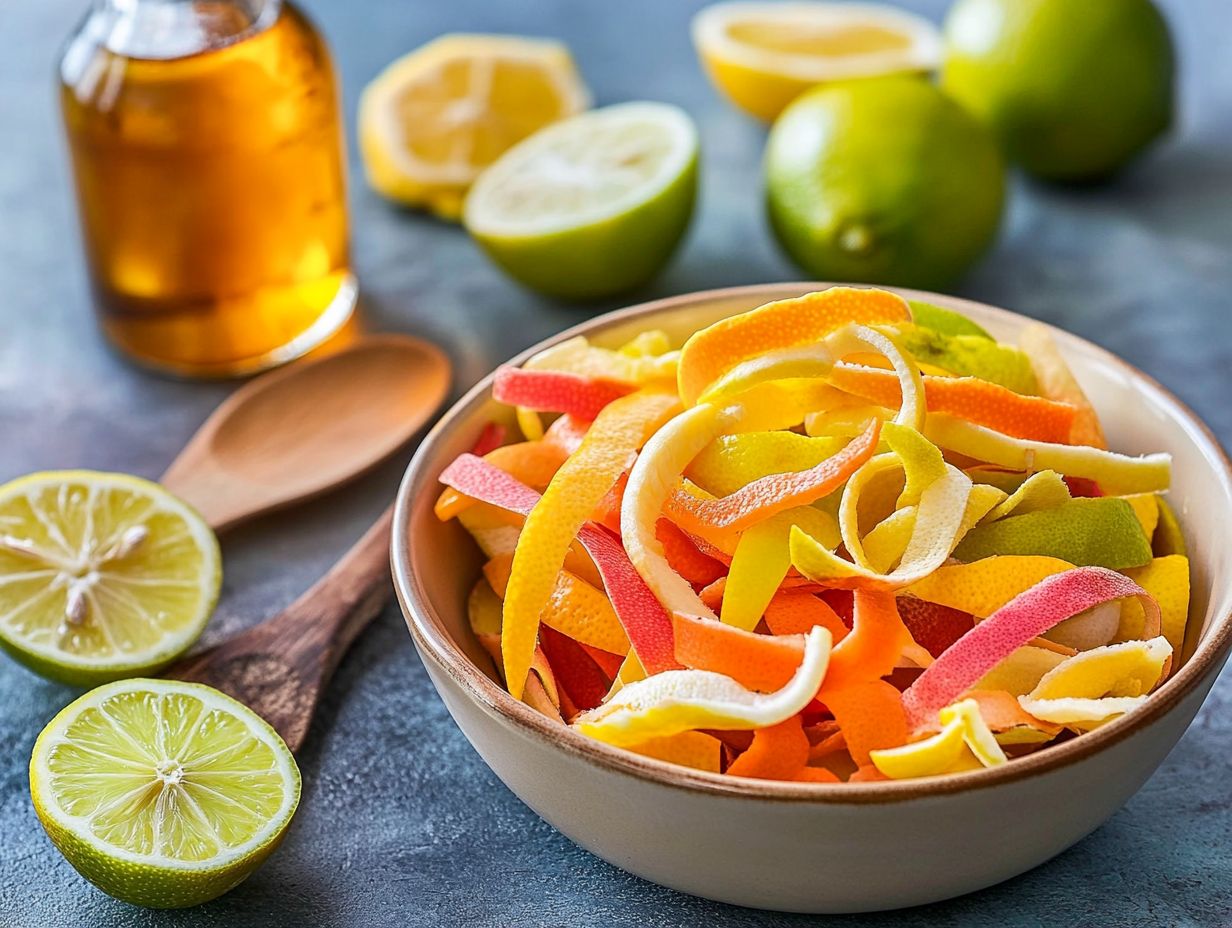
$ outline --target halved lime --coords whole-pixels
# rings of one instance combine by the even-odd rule
[[[221,559],[215,535],[199,514],[155,483],[125,475],[83,471],[40,472],[0,486],[0,646],[37,673],[72,684],[89,685],[157,670],[188,649],[200,634],[217,601],[221,580]]]
[[[293,757],[279,735],[250,709],[209,686],[170,680],[130,679],[97,687],[63,709],[38,735],[30,762],[31,794],[36,813],[53,842],[77,871],[109,895],[134,904],[160,908],[191,906],[221,895],[251,874],[277,846],[299,802],[301,779]]]
[[[661,103],[635,102],[604,107],[551,125],[514,146],[482,174],[468,193],[463,216],[465,227],[495,261],[520,282],[545,293],[568,298],[595,298],[627,289],[646,280],[666,262],[687,228],[695,201],[699,139],[692,120],[679,108]]]

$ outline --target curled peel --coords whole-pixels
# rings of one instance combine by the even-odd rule
[[[894,779],[914,778],[951,772],[959,763],[966,748],[982,767],[998,766],[1007,762],[1007,758],[991,729],[982,717],[979,703],[972,699],[966,699],[942,709],[939,714],[941,731],[925,739],[898,747],[869,752],[871,761],[882,773]]]
[[[834,287],[792,299],[777,301],[720,321],[696,333],[687,340],[681,352],[678,370],[678,389],[683,402],[691,406],[711,384],[741,362],[769,351],[817,342],[846,323],[876,324],[910,321],[910,308],[901,297],[883,290],[842,287]]]
[[[1081,567],[1048,577],[1010,601],[953,644],[904,692],[904,703],[912,726],[918,728],[928,726],[939,710],[952,702],[1007,656],[1065,619],[1105,602],[1133,596],[1138,597],[1158,628],[1159,610],[1153,599],[1134,582],[1114,571],[1096,567]]]
[[[946,464],[946,475],[930,484],[922,493],[911,534],[898,567],[885,574],[870,567],[845,560],[797,527],[791,531],[791,561],[803,576],[831,586],[873,590],[896,590],[921,580],[944,563],[959,540],[972,484],[961,471]],[[852,520],[840,518],[840,527],[845,529],[843,536],[846,544]],[[846,507],[846,496],[850,488],[844,494],[844,508],[854,512],[855,506]]]
[[[1040,719],[1081,729],[1092,728],[1138,707],[1167,672],[1173,649],[1166,639],[1160,636],[1146,641],[1130,641],[1081,652],[1067,659],[1045,674],[1031,693],[1018,697],[1023,709]]]
[[[842,486],[860,466],[870,458],[876,447],[881,425],[875,421],[841,451],[806,471],[768,475],[752,482],[729,496],[713,499],[703,499],[683,491],[676,491],[665,499],[669,517],[687,531],[712,527],[737,531],[742,530],[778,512],[814,502]]]
[[[703,394],[699,401],[719,404],[737,402],[749,405],[749,395],[754,389],[777,381],[804,378],[819,379],[832,376],[837,358],[857,353],[869,352],[888,361],[893,371],[887,373],[892,381],[896,422],[917,429],[921,427],[925,413],[924,384],[916,364],[908,359],[892,336],[867,326],[851,324],[838,329],[816,345],[773,352],[746,361],[731,370]],[[852,405],[837,389],[833,395],[824,398],[824,408]]]
[[[1076,411],[1073,406],[1039,397],[1023,395],[992,382],[972,377],[950,377],[924,376],[923,391],[928,412],[946,413],[1015,437],[1051,442],[1068,442]],[[837,388],[882,406],[898,408],[902,402],[901,386],[890,371],[844,363],[836,366],[829,374],[829,382]]]
[[[803,659],[794,675],[782,689],[765,695],[747,689],[729,677],[708,671],[686,670],[667,671],[624,686],[603,705],[578,717],[572,725],[581,733],[612,745],[621,746],[698,729],[729,730],[759,729],[780,723],[801,711],[813,699],[825,675],[830,651],[830,635],[824,628],[814,628],[805,638]]]
[[[671,568],[654,528],[682,473],[692,459],[708,444],[727,430],[733,419],[731,415],[709,404],[702,404],[680,413],[664,425],[648,440],[630,472],[621,509],[621,536],[631,563],[666,610],[676,613],[714,617],[713,612],[698,597],[689,583]]]
[[[941,448],[984,462],[1019,471],[1053,470],[1063,475],[1094,480],[1107,492],[1128,494],[1165,491],[1170,483],[1171,455],[1161,453],[1134,457],[1089,447],[1050,443],[1014,438],[954,417],[939,413],[928,417],[924,430],[926,436]]]

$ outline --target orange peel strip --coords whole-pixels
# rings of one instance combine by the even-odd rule
[[[816,595],[805,591],[781,590],[772,598],[765,611],[765,622],[774,636],[804,634],[813,627],[819,625],[829,630],[836,646],[848,635],[849,630],[835,611]]]
[[[743,361],[769,351],[816,342],[846,323],[879,324],[910,321],[910,310],[905,300],[885,290],[844,287],[833,287],[796,298],[773,302],[715,323],[691,336],[681,351],[677,375],[679,394],[686,405],[693,405],[706,389],[724,374]]]
[[[1048,442],[1068,443],[1076,412],[1073,406],[1039,397],[1022,395],[997,384],[972,377],[948,377],[924,376],[923,383],[927,411],[947,413],[1012,436]],[[902,402],[901,388],[896,377],[891,372],[880,369],[839,363],[828,377],[833,386],[884,406],[897,408]]]
[[[910,634],[899,616],[895,597],[891,593],[857,590],[854,595],[853,625],[851,631],[835,647],[820,698],[824,703],[829,692],[884,676],[894,669],[905,648],[913,643]]]
[[[701,499],[678,489],[667,498],[667,515],[686,531],[716,527],[733,530],[741,530],[778,512],[814,502],[841,487],[872,455],[876,448],[882,423],[874,421],[842,450],[809,470],[791,473],[770,475],[754,481],[729,496],[711,500]]]
[[[691,584],[699,588],[707,586],[727,574],[725,565],[699,548],[689,536],[668,519],[660,518],[656,523],[656,537],[663,548],[665,557],[670,567]]]
[[[799,778],[809,759],[809,740],[803,729],[800,716],[796,715],[778,724],[754,731],[752,744],[726,770],[730,776],[790,781]]]
[[[804,635],[779,636],[758,634],[708,619],[678,615],[673,617],[676,659],[687,668],[710,671],[728,676],[751,690],[772,691],[786,685],[801,664],[804,647]]]
[[[850,685],[824,693],[822,700],[838,722],[852,758],[859,767],[870,763],[870,751],[895,747],[906,743],[908,736],[907,719],[900,692],[885,680],[875,679]]]

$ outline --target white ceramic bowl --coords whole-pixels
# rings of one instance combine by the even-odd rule
[[[479,383],[445,415],[420,447],[399,489],[393,531],[392,558],[396,590],[416,647],[442,699],[466,737],[505,784],[542,817],[577,843],[613,864],[656,883],[720,901],[779,910],[836,913],[896,908],[944,899],[1008,879],[1056,855],[1102,824],[1145,782],[1190,724],[1232,648],[1232,548],[1225,541],[1232,514],[1232,471],[1218,442],[1192,412],[1150,378],[1091,343],[1057,331],[1061,349],[1099,411],[1113,448],[1133,454],[1165,450],[1173,454],[1174,482],[1171,497],[1190,545],[1194,588],[1185,663],[1139,710],[1096,731],[995,769],[925,780],[842,785],[742,780],[672,766],[588,740],[513,699],[491,679],[492,664],[470,635],[464,602],[480,568],[480,554],[457,523],[440,524],[431,513],[442,468],[471,445],[485,421],[512,419],[490,396],[490,377]],[[649,327],[665,328],[677,340],[722,317],[827,285],[783,284],[718,290],[663,300],[595,318],[513,358],[515,365],[550,344],[583,333],[599,344],[614,345]],[[898,292],[961,310],[1000,338],[1012,341],[1027,319],[992,307],[938,295]]]

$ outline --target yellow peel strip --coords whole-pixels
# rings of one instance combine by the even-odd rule
[[[1037,471],[1052,470],[1064,475],[1095,480],[1105,492],[1115,494],[1158,492],[1168,489],[1170,483],[1171,457],[1166,452],[1134,457],[1088,447],[1056,444],[1013,438],[948,415],[938,413],[928,416],[923,434],[940,447],[985,462],[1015,470]]]
[[[700,404],[679,414],[665,424],[647,441],[630,472],[623,498],[621,513],[621,536],[631,563],[668,612],[716,618],[713,612],[698,597],[690,584],[670,567],[661,544],[655,536],[655,526],[667,500],[675,488],[682,473],[696,455],[735,421],[736,415],[708,404]]]
[[[1067,659],[1045,674],[1031,693],[1018,698],[1025,711],[1043,720],[1083,728],[1094,727],[1138,707],[1161,678],[1173,653],[1172,647],[1164,637],[1159,636],[1146,641],[1130,641],[1081,652]]]

